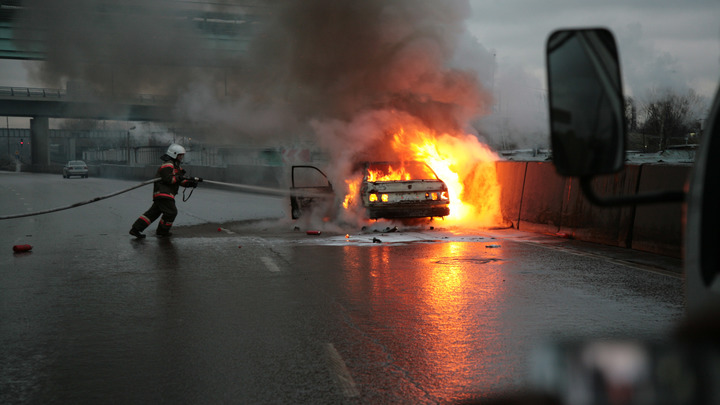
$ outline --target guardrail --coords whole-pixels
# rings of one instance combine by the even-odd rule
[[[137,104],[169,104],[174,98],[163,95],[123,93],[112,93],[88,91],[70,92],[64,89],[38,88],[0,86],[0,97],[22,98],[45,99],[69,99],[76,100],[99,99],[106,101],[114,101],[129,102]]]
[[[0,96],[21,97],[36,97],[49,98],[47,97],[56,98],[62,98],[67,96],[66,90],[58,89],[34,88],[16,87],[0,86]]]

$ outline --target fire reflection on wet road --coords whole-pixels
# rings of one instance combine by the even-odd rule
[[[393,246],[388,245],[369,248],[345,247],[343,264],[347,275],[345,286],[348,301],[356,304],[354,311],[350,311],[351,323],[367,343],[366,349],[377,356],[377,363],[363,365],[370,368],[356,377],[363,386],[376,387],[384,385],[386,395],[404,386],[396,399],[400,400],[413,391],[412,397],[423,400],[447,400],[461,393],[466,393],[481,389],[497,388],[508,382],[499,371],[507,364],[507,350],[498,311],[504,299],[504,282],[497,248],[478,251],[478,244],[458,242],[425,244],[421,247]],[[396,376],[398,386],[389,385],[381,375]]]
[[[611,277],[591,258],[581,258],[576,262],[553,268],[552,249],[507,241],[500,245],[494,244],[450,241],[445,243],[421,243],[406,245],[346,246],[342,248],[342,292],[335,293],[349,330],[345,336],[334,343],[347,362],[364,400],[371,402],[403,401],[412,398],[414,402],[444,402],[483,397],[489,393],[515,389],[525,379],[529,353],[542,340],[556,335],[587,336],[599,333],[603,336],[632,334],[643,328],[649,336],[659,331],[682,312],[678,306],[666,305],[649,297],[654,292],[625,294],[648,273],[624,285],[580,284],[582,279]],[[552,279],[567,268],[587,270],[577,274],[562,274],[557,282]],[[626,273],[629,269],[617,267],[608,271]],[[634,276],[617,274],[622,279]],[[539,260],[527,262],[528,256]]]

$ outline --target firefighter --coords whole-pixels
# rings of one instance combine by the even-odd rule
[[[158,237],[171,236],[170,230],[177,213],[175,198],[180,186],[186,187],[196,187],[201,178],[184,178],[185,172],[180,165],[183,160],[186,151],[181,145],[171,144],[161,159],[165,162],[159,168],[155,177],[161,178],[153,184],[153,205],[134,222],[129,233],[137,239],[141,239],[147,237],[141,232],[162,215],[156,231]]]

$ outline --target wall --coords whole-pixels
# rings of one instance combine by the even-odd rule
[[[610,208],[594,206],[582,194],[578,179],[561,177],[557,174],[551,162],[497,162],[498,179],[502,187],[501,201],[503,218],[517,229],[527,231],[554,234],[591,242],[635,249],[679,258],[683,257],[682,245],[683,205],[678,203],[614,207]],[[598,177],[593,180],[593,188],[598,195],[632,195],[638,192],[683,189],[690,172],[690,165],[645,164],[641,165],[629,165],[619,174]]]

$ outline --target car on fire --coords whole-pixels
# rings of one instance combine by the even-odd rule
[[[365,162],[360,164],[358,170],[362,172],[362,180],[358,188],[358,195],[352,197],[359,199],[369,219],[402,219],[436,217],[444,217],[450,214],[448,189],[446,185],[426,163],[415,161],[406,162]],[[297,219],[310,209],[323,205],[326,212],[338,209],[333,202],[337,200],[331,183],[320,169],[313,166],[292,166],[292,183],[290,199],[292,219]]]
[[[63,178],[69,178],[72,176],[78,176],[82,178],[87,178],[89,172],[87,164],[83,161],[77,160],[70,160],[63,168]]]
[[[360,197],[370,219],[387,218],[409,218],[442,217],[450,215],[448,189],[446,185],[426,163],[415,161],[407,162],[368,162],[364,164],[362,182],[360,188]]]

